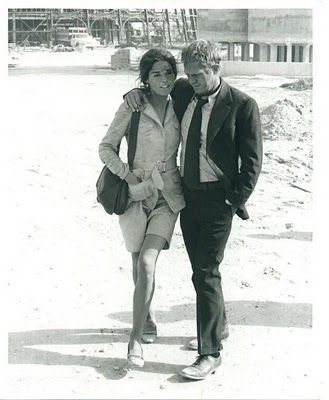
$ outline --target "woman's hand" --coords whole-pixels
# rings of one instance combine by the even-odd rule
[[[141,182],[141,180],[135,175],[131,172],[129,172],[125,179],[127,183],[131,185],[135,185]]]
[[[157,189],[155,185],[151,179],[147,179],[137,184],[132,184],[128,185],[128,195],[131,201],[142,201],[146,199],[152,195],[156,195],[157,191]]]
[[[136,89],[133,89],[124,96],[125,104],[126,102],[126,107],[131,109],[132,112],[144,110],[145,106],[144,92],[140,89],[134,88]]]

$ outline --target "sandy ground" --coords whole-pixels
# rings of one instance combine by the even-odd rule
[[[132,280],[129,254],[125,251],[116,216],[107,216],[95,199],[95,183],[102,166],[98,156],[98,145],[114,115],[123,93],[136,84],[137,72],[115,72],[103,67],[109,61],[104,55],[98,66],[85,55],[85,68],[80,68],[76,53],[56,53],[43,63],[28,53],[19,68],[9,71],[6,90],[7,96],[6,162],[10,165],[10,180],[5,184],[11,220],[6,250],[9,255],[6,267],[7,302],[10,312],[6,322],[8,338],[8,356],[1,398],[137,398],[308,399],[321,397],[323,382],[314,369],[314,352],[316,341],[312,327],[312,118],[312,90],[294,91],[279,86],[294,79],[262,76],[250,77],[227,77],[228,82],[255,97],[259,104],[265,126],[264,165],[258,185],[248,204],[251,218],[245,222],[236,217],[221,269],[231,335],[224,345],[223,366],[206,381],[191,382],[179,377],[178,370],[194,361],[196,353],[186,348],[186,342],[195,335],[195,296],[191,281],[191,272],[178,223],[170,250],[162,252],[158,262],[154,303],[157,312],[159,336],[155,344],[144,345],[145,367],[138,371],[126,369],[126,351],[132,315]],[[284,133],[266,117],[271,111],[276,118],[286,118],[290,125]],[[66,60],[75,56],[77,63]]]

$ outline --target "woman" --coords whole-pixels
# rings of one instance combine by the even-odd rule
[[[118,218],[127,249],[132,254],[133,276],[135,287],[133,301],[133,325],[128,346],[128,362],[130,366],[142,367],[144,363],[141,341],[143,335],[145,341],[156,334],[156,328],[154,314],[150,308],[155,286],[155,272],[156,262],[161,250],[169,247],[174,228],[179,211],[185,207],[185,203],[182,191],[180,176],[176,161],[180,138],[180,127],[169,95],[173,87],[177,74],[176,60],[170,52],[160,49],[151,49],[142,56],[140,63],[140,79],[145,89],[147,99],[145,108],[141,112],[137,137],[137,143],[134,161],[130,169],[118,156],[118,151],[122,138],[126,135],[132,113],[122,102],[107,133],[100,144],[99,151],[100,157],[110,170],[128,183],[130,201],[125,213]]]

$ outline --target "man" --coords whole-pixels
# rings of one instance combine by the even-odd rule
[[[190,379],[201,380],[214,373],[221,363],[222,339],[227,336],[226,317],[219,266],[223,259],[225,247],[231,230],[232,220],[235,213],[243,219],[249,218],[245,204],[254,189],[261,169],[262,159],[262,143],[260,119],[257,103],[251,97],[227,84],[220,76],[220,58],[219,47],[204,40],[196,40],[182,50],[182,59],[188,80],[178,79],[171,95],[175,103],[175,110],[181,123],[182,146],[181,155],[181,173],[186,204],[186,208],[181,211],[180,220],[184,240],[193,271],[192,280],[196,292],[198,357],[194,363],[181,371],[181,375]]]

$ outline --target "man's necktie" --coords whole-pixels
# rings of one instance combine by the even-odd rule
[[[201,130],[202,112],[202,108],[204,104],[208,103],[208,97],[204,98],[199,98],[196,105],[189,128],[188,133],[185,151],[184,174],[184,182],[188,187],[189,189],[194,190],[199,186],[200,182],[199,157],[200,142]]]

